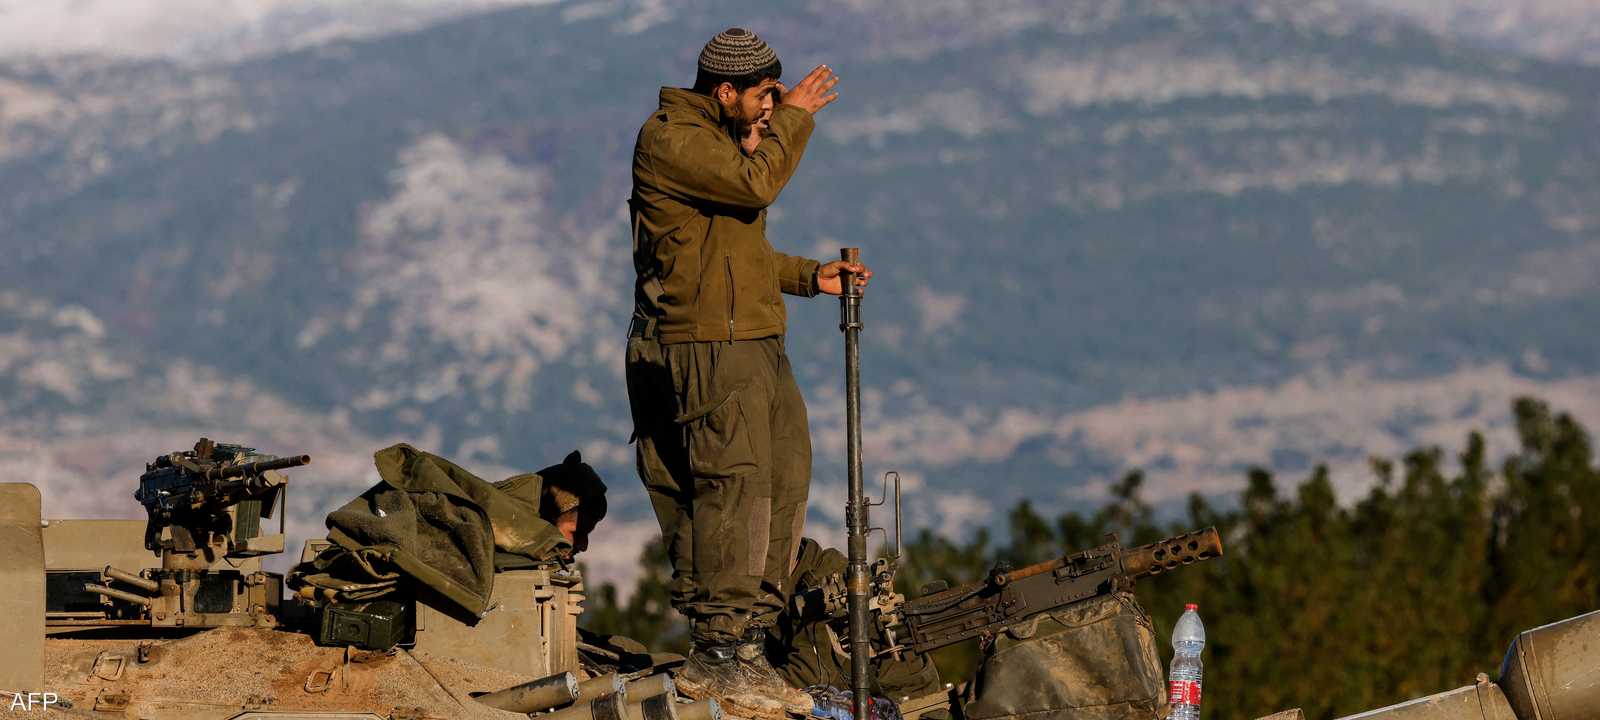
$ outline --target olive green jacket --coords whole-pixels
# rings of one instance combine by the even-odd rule
[[[446,459],[402,443],[377,451],[374,456],[380,482],[326,517],[329,539],[338,548],[319,557],[309,567],[297,566],[290,579],[291,588],[306,585],[329,587],[345,593],[377,593],[395,584],[402,575],[429,588],[473,616],[486,611],[497,566],[527,566],[553,559],[571,546],[560,531],[537,513],[544,483],[539,475],[523,474],[492,485]]]
[[[815,123],[809,112],[781,104],[774,109],[763,141],[747,156],[730,133],[724,109],[715,99],[689,90],[661,88],[659,109],[645,122],[638,135],[633,163],[632,213],[637,312],[656,319],[657,333],[663,343],[743,340],[779,336],[785,333],[786,311],[780,292],[809,297],[816,294],[816,261],[775,252],[765,237],[766,207],[773,203],[796,169]]]

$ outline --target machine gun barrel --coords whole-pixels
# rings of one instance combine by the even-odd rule
[[[1213,526],[1204,529],[1178,535],[1145,545],[1121,551],[1120,556],[1123,577],[1131,582],[1161,574],[1173,569],[1223,555],[1220,536]],[[1006,573],[1003,578],[992,578],[946,592],[953,594],[965,589],[995,583],[1002,585],[1039,574],[1060,570],[1088,553],[1084,553],[1042,562]]]
[[[1123,569],[1130,579],[1137,580],[1157,575],[1196,562],[1218,557],[1223,554],[1221,538],[1213,526],[1204,529],[1176,536],[1125,551],[1122,560]]]
[[[207,471],[207,479],[218,480],[224,480],[256,476],[268,471],[280,470],[307,465],[311,460],[309,455],[299,455],[267,460],[213,468]]]

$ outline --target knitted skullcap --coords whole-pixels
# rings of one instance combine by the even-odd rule
[[[702,70],[719,75],[736,77],[749,74],[778,62],[776,54],[766,43],[753,33],[742,28],[734,27],[717,34],[704,48],[699,56],[698,65]]]

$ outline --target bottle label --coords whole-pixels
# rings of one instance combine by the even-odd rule
[[[1201,702],[1201,682],[1195,681],[1169,680],[1168,703],[1174,705],[1190,705],[1199,706]]]

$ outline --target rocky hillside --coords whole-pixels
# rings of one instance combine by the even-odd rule
[[[51,57],[0,62],[0,473],[43,484],[51,514],[134,514],[131,489],[142,459],[191,444],[197,434],[317,457],[293,498],[300,532],[314,532],[326,505],[371,483],[370,452],[397,439],[437,450],[489,475],[545,465],[577,447],[613,481],[619,546],[650,533],[644,498],[633,479],[620,355],[631,281],[623,216],[632,138],[661,85],[689,83],[698,46],[723,25],[742,22],[772,40],[793,77],[824,60],[841,72],[843,99],[823,113],[802,169],[772,212],[770,236],[785,251],[823,256],[856,244],[879,272],[865,312],[869,473],[896,467],[908,475],[910,521],[960,530],[1026,493],[1048,508],[1093,501],[1126,468],[1144,467],[1153,499],[1237,490],[1241,468],[1257,462],[1291,473],[1328,460],[1346,493],[1365,485],[1364,457],[1434,441],[1456,445],[1467,427],[1505,428],[1511,395],[1538,392],[1590,419],[1600,418],[1600,350],[1585,321],[1600,311],[1600,137],[1594,132],[1600,69],[1529,60],[1443,41],[1411,25],[1326,4],[1266,1],[1011,2],[811,0],[759,15],[730,0],[709,0],[672,13],[650,3],[567,3],[513,8],[395,34],[217,64]],[[808,395],[818,455],[814,523],[833,525],[841,513],[842,406],[835,304],[821,299],[792,304],[790,346]]]

